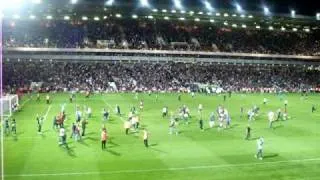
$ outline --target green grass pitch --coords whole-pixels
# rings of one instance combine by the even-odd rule
[[[125,136],[122,122],[126,117],[131,106],[139,107],[139,100],[134,99],[134,94],[128,93],[120,93],[116,94],[96,94],[87,99],[82,94],[77,94],[76,102],[72,103],[68,101],[69,94],[51,94],[52,104],[46,105],[44,99],[45,95],[41,95],[41,102],[37,102],[34,97],[29,101],[26,95],[20,104],[24,104],[21,111],[13,114],[17,121],[17,135],[4,136],[4,159],[5,179],[11,180],[71,180],[134,179],[156,179],[167,180],[171,179],[196,180],[211,179],[236,180],[305,179],[320,179],[320,112],[311,113],[311,106],[320,102],[320,95],[309,95],[306,99],[302,99],[300,94],[286,94],[284,98],[288,100],[288,112],[291,119],[281,122],[276,122],[274,129],[268,129],[267,112],[271,110],[275,111],[279,108],[284,108],[284,103],[277,95],[269,94],[234,94],[224,102],[222,96],[209,96],[197,94],[194,98],[187,94],[183,94],[181,103],[177,99],[178,94],[159,94],[158,101],[155,101],[155,94],[139,94],[139,98],[144,100],[144,111],[140,112],[141,124],[149,130],[151,147],[147,149],[143,146],[142,131]],[[162,106],[168,105],[170,112],[185,104],[190,108],[192,117],[190,125],[179,124],[180,135],[168,135],[169,120],[161,117]],[[87,136],[79,143],[70,138],[70,125],[75,119],[75,104],[82,106],[86,105],[92,108],[93,116],[89,121],[87,128]],[[66,103],[66,111],[67,115],[66,128],[68,136],[69,149],[59,147],[57,132],[52,129],[52,118],[60,111],[62,103]],[[220,131],[216,128],[208,129],[208,121],[210,112],[215,111],[219,104],[223,104],[228,110],[232,118],[231,128]],[[255,104],[261,107],[260,114],[252,124],[252,140],[244,141],[245,129],[248,124],[247,118],[240,119],[240,107],[244,106],[245,112]],[[110,120],[106,125],[110,138],[106,151],[101,150],[100,135],[103,108],[107,108],[111,111]],[[256,139],[259,135],[265,138],[264,153],[265,158],[261,161],[253,157],[256,152]],[[199,130],[197,108],[199,103],[203,104],[204,108],[205,132]],[[37,126],[35,118],[37,114],[47,115],[44,125],[43,135],[37,134]],[[120,105],[123,116],[119,117],[114,112],[116,104]],[[261,104],[265,96],[269,101],[267,105]]]

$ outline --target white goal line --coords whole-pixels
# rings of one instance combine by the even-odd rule
[[[41,173],[19,174],[5,174],[4,177],[35,177],[56,176],[71,176],[90,175],[94,175],[111,174],[132,173],[144,173],[153,172],[174,171],[194,170],[205,169],[221,168],[230,167],[243,167],[250,166],[269,165],[273,165],[291,163],[312,162],[320,161],[320,158],[314,158],[310,159],[291,160],[281,161],[274,161],[266,162],[252,163],[230,164],[213,165],[203,166],[193,166],[185,167],[167,168],[151,169],[129,170],[106,171],[102,171],[80,172],[58,173]]]

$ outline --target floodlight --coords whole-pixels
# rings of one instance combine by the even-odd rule
[[[122,15],[118,13],[119,14],[114,15],[118,18],[121,18],[122,16]]]
[[[23,4],[23,0],[7,0],[9,1],[2,0],[2,1],[0,0],[0,11],[4,10],[8,10],[8,9],[12,10],[13,9],[19,9]]]
[[[173,0],[174,6],[178,9],[183,9],[183,6],[181,0]]]
[[[99,17],[95,16],[94,19],[94,21],[99,21],[101,19]]]
[[[49,15],[45,17],[47,18],[45,19],[51,20],[53,17],[51,15]]]
[[[41,0],[32,0],[32,3],[35,4],[40,4],[41,2]]]
[[[243,10],[241,6],[239,5],[241,4],[236,3],[236,8],[237,12],[241,12],[239,13],[243,12]]]
[[[77,0],[70,0],[71,5],[72,4],[75,4],[79,1]]]
[[[83,21],[87,21],[88,19],[88,17],[84,16],[82,18]]]
[[[64,20],[70,20],[70,16],[64,16]]]
[[[263,8],[264,12],[265,15],[269,15],[270,13],[270,11],[268,7],[264,6]]]
[[[184,21],[186,19],[184,17],[180,17],[179,20]]]
[[[164,17],[165,20],[169,20],[169,17],[167,16]]]
[[[166,9],[162,9],[162,12],[165,13],[168,11]]]
[[[296,11],[295,10],[291,10],[291,16],[294,17],[295,17],[296,13]]]
[[[20,19],[20,15],[18,14],[14,14],[13,17],[15,19]]]
[[[211,4],[211,3],[206,0],[204,0],[203,3],[206,9],[210,11],[213,11],[214,9]]]
[[[154,16],[150,15],[146,18],[151,19],[153,19],[153,17]]]
[[[154,9],[151,11],[155,12],[158,12],[158,9]]]
[[[269,26],[268,30],[269,29],[270,30],[274,30],[273,26]]]
[[[320,20],[320,13],[317,13],[316,15],[316,19],[319,20]]]
[[[213,23],[215,22],[214,19],[210,19],[210,22]]]
[[[198,22],[201,20],[199,18],[195,18],[195,21]]]
[[[34,19],[36,19],[36,16],[34,15],[30,15],[29,18],[33,20]]]
[[[133,15],[132,16],[133,19],[137,19],[139,17],[135,14]]]
[[[287,29],[285,27],[281,27],[281,31],[285,31]]]
[[[148,1],[149,0],[140,0],[140,5],[143,7],[150,7],[150,5]]]
[[[114,0],[109,0],[105,2],[105,5],[108,6],[112,6],[114,4]]]
[[[242,28],[247,28],[247,25],[243,24],[242,23]]]

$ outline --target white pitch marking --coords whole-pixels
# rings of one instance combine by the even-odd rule
[[[203,166],[198,166],[182,167],[172,168],[154,169],[150,169],[130,170],[106,171],[100,172],[96,171],[88,172],[80,172],[60,173],[41,173],[35,174],[37,173],[27,174],[9,174],[3,176],[7,177],[33,177],[54,176],[71,176],[88,175],[92,175],[111,174],[132,173],[142,173],[151,172],[172,171],[180,171],[187,170],[208,169],[218,168],[233,167],[243,167],[248,166],[269,165],[275,165],[284,163],[298,163],[305,162],[320,161],[320,158],[314,158],[312,159],[302,159],[282,161],[265,162],[255,163],[230,164],[213,165]]]

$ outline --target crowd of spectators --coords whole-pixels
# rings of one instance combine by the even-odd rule
[[[103,22],[91,22],[55,21],[19,21],[15,23],[8,21],[4,21],[4,46],[9,47],[46,47],[69,48],[106,48],[131,49],[194,50],[198,50],[216,52],[230,52],[251,53],[274,54],[297,55],[318,55],[320,50],[320,34],[316,29],[309,32],[305,32],[301,30],[294,32],[291,30],[284,32],[277,30],[272,31],[265,29],[256,30],[258,29],[231,28],[205,23],[196,23],[161,21],[145,21],[123,20],[114,21],[110,20]]]
[[[195,84],[206,84],[221,88],[225,90],[240,91],[245,89],[258,90],[262,88],[268,89],[279,89],[287,91],[297,91],[319,87],[320,85],[320,75],[319,70],[311,70],[303,66],[288,66],[256,65],[233,65],[189,63],[147,63],[143,62],[139,63],[118,63],[68,62],[35,62],[17,61],[15,62],[4,62],[4,86],[7,91],[13,91],[19,88],[29,88],[32,82],[43,82],[42,88],[44,89],[61,91],[66,90],[79,90],[102,91],[112,90],[129,91],[147,91],[151,90],[158,91],[171,91],[191,88],[190,87]],[[109,84],[113,82],[116,84],[116,90]]]

